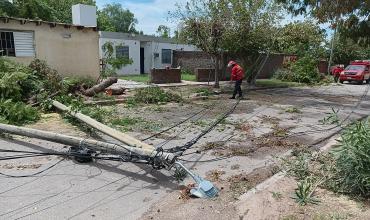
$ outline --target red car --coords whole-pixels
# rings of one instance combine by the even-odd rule
[[[349,65],[340,73],[339,80],[341,84],[345,81],[351,82],[354,81],[358,83],[358,84],[362,84],[366,79],[366,83],[370,83],[370,60],[365,60],[361,61],[351,61]]]

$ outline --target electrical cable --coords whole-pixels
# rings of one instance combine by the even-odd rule
[[[222,157],[217,157],[212,159],[206,160],[190,160],[179,158],[178,159],[178,160],[186,162],[192,162],[196,163],[200,162],[198,163],[213,162],[223,160],[231,158],[230,156],[220,156]]]
[[[32,174],[24,175],[11,175],[0,172],[0,175],[7,176],[5,177],[12,178],[21,178],[32,177],[38,175],[51,169],[66,159],[64,158],[63,158],[54,164],[42,170]]]
[[[191,125],[189,125],[181,129],[181,131],[179,131],[176,135],[171,137],[160,143],[158,144],[160,144],[159,148],[162,148],[171,141],[178,137],[178,136],[191,127],[193,126]],[[207,112],[211,110],[210,109],[209,107],[206,112],[205,110],[200,116],[200,117],[195,120],[195,122],[197,122],[206,115]],[[215,103],[210,106],[214,106],[217,104]]]
[[[146,138],[142,139],[142,141],[145,141],[152,138],[164,133],[184,123],[188,121],[194,117],[207,110],[212,106],[208,106],[210,107],[204,108],[201,110],[191,115],[187,118],[177,123],[172,126],[161,131]],[[215,105],[214,103],[213,106]]]
[[[218,119],[210,126],[205,130],[203,131],[197,136],[183,145],[172,148],[166,150],[166,152],[175,153],[177,153],[179,157],[180,156],[187,150],[189,149],[195,144],[204,136],[214,129],[217,125],[231,114],[236,108],[240,102],[240,98],[233,106]]]

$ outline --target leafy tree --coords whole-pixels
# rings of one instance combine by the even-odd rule
[[[278,52],[285,53],[295,54],[299,56],[304,56],[309,53],[318,57],[323,56],[324,52],[324,48],[322,46],[323,42],[325,42],[325,31],[321,29],[318,25],[312,22],[308,21],[302,22],[296,22],[288,24],[283,27],[279,29],[277,37],[275,39],[274,49]]]
[[[95,5],[95,0],[66,0],[62,1],[58,0],[15,0],[12,2],[5,0],[0,0],[0,14],[3,15],[33,19],[39,19],[47,21],[56,21],[66,23],[72,23],[72,14],[71,9],[73,5],[81,3],[84,4]]]
[[[120,69],[125,66],[133,63],[133,60],[128,57],[121,57],[115,56],[115,51],[113,43],[108,41],[102,46],[103,54],[103,60],[106,65],[105,66],[102,71],[100,75],[100,78],[104,78],[117,75],[116,71]],[[123,45],[118,45],[121,46]]]
[[[167,26],[163,25],[159,25],[157,31],[157,32],[159,35],[160,36],[164,38],[170,38],[170,28]]]
[[[0,0],[0,15],[3,16],[16,16],[18,14],[18,10],[16,6],[7,0]]]
[[[73,5],[78,4],[82,4],[91,5],[95,6],[96,4],[95,0],[62,0],[64,1],[56,0],[44,0],[54,11],[55,9],[55,13],[54,13],[57,20],[57,21],[65,23],[72,23],[72,11],[71,9]]]
[[[334,52],[333,63],[340,64],[344,64],[346,65],[350,63],[350,61],[361,59],[369,59],[370,55],[370,46],[362,46],[356,43],[354,40],[340,36],[336,41],[336,49]]]
[[[13,16],[24,18],[33,19],[39,19],[49,21],[53,21],[57,20],[56,15],[56,10],[51,7],[43,0],[14,0],[12,4],[16,9],[17,7],[17,14],[13,14]]]
[[[318,19],[320,23],[331,22],[334,28],[339,24],[346,28],[341,29],[343,30],[348,29],[350,30],[344,32],[349,37],[364,44],[370,44],[370,25],[368,25],[370,21],[370,1],[356,0],[339,0],[333,1],[311,0],[276,0],[279,2],[283,3],[287,9],[297,15],[300,14],[308,14]]]
[[[274,41],[273,40],[276,35],[277,30],[275,26],[280,18],[280,14],[281,8],[276,4],[267,0],[229,0],[227,3],[227,7],[223,8],[225,17],[224,19],[226,29],[223,44],[223,48],[228,51],[228,53],[240,58],[244,66],[250,66],[255,62],[260,53],[264,53],[268,54],[272,49]],[[251,72],[248,77],[248,82],[254,83],[259,70]]]
[[[227,7],[227,1],[209,0],[191,0],[184,6],[179,5],[178,9],[171,15],[175,18],[179,19],[183,25],[181,33],[181,38],[188,43],[196,46],[213,57],[214,62],[215,72],[215,87],[219,88],[219,71],[222,52],[222,47],[225,31],[225,11],[223,9]]]
[[[98,25],[101,30],[104,31],[122,32],[127,33],[138,33],[138,32],[135,28],[135,26],[138,22],[136,18],[135,19],[134,14],[127,9],[123,9],[121,4],[115,3],[111,4],[109,4],[105,5],[103,9],[98,12]]]

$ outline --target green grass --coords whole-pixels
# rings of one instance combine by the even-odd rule
[[[129,80],[133,81],[146,83],[149,82],[149,74],[143,74],[139,75],[131,75],[119,76],[120,79],[125,80]],[[187,74],[182,73],[181,75],[181,79],[183,80],[190,81],[196,81],[196,78],[194,74]]]
[[[143,74],[139,75],[131,75],[119,76],[120,79],[125,80],[129,80],[138,82],[142,82],[146,83],[149,82],[149,75],[147,74]]]
[[[305,84],[293,82],[287,82],[276,79],[260,79],[256,81],[256,86],[261,87],[295,87],[304,86]]]
[[[196,76],[193,74],[186,74],[182,73],[181,75],[181,79],[187,81],[196,81]]]

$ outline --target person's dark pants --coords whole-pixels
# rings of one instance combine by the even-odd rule
[[[233,95],[234,99],[238,93],[240,98],[241,96],[242,98],[242,90],[241,88],[242,80],[237,80],[236,82],[235,80],[235,85]]]

